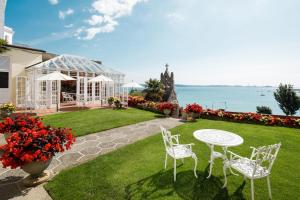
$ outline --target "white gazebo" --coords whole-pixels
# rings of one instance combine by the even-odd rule
[[[99,76],[93,78],[88,81],[90,83],[96,83],[96,84],[98,83],[101,89],[102,88],[104,83],[104,88],[109,88],[108,91],[107,89],[108,94],[105,96],[104,101],[107,101],[107,97],[115,97],[113,96],[114,92],[114,81],[111,79],[103,75],[99,75]],[[100,100],[101,98],[100,105],[102,106],[103,101],[102,101],[103,99],[101,93],[100,94]],[[109,92],[112,92],[112,93],[111,95]],[[112,87],[112,91],[111,91],[110,87],[111,89]]]
[[[130,87],[132,89],[140,89],[144,88],[143,86],[137,83],[132,81],[132,82],[124,84],[122,87],[124,89],[123,91],[123,95],[125,98],[128,103],[128,96]]]
[[[93,104],[106,105],[108,97],[114,97],[119,98],[123,101],[127,101],[125,89],[121,86],[124,84],[124,74],[110,68],[104,66],[98,62],[82,57],[70,55],[60,55],[49,60],[30,66],[26,68],[26,76],[17,77],[17,106],[37,109],[46,108],[55,108],[57,103],[57,94],[67,93],[69,89],[70,91],[69,85],[72,85],[72,94],[77,105],[84,105]],[[68,82],[64,81],[43,80],[39,82],[39,78],[54,72],[57,71],[70,77],[75,79]],[[64,87],[64,83],[69,83],[67,88]],[[61,104],[61,98],[58,98],[58,103]],[[103,76],[106,80],[102,80]]]

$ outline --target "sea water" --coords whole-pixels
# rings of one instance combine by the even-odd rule
[[[205,108],[214,109],[224,109],[228,111],[245,112],[256,112],[256,106],[269,106],[272,110],[273,114],[277,114],[282,115],[284,114],[279,107],[274,97],[274,92],[277,88],[269,87],[255,87],[225,86],[177,86],[176,90],[180,106],[184,106],[190,103],[197,103],[201,105]],[[300,111],[298,111],[297,116],[300,116]]]

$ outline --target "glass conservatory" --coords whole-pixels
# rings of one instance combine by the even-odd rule
[[[103,106],[107,105],[107,101],[109,97],[119,98],[123,102],[127,101],[128,92],[121,87],[124,83],[124,74],[106,67],[99,63],[82,57],[70,55],[60,55],[44,62],[42,62],[26,68],[26,77],[17,77],[17,96],[16,94],[17,107],[37,109],[46,108],[54,108],[56,104],[73,103],[79,106],[84,106],[91,104]],[[56,71],[58,71],[75,79],[76,80],[64,81],[39,81],[38,78]],[[110,81],[91,82],[89,80],[100,75],[107,77]]]

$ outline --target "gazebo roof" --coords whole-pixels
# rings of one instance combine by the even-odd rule
[[[76,71],[93,73],[104,74],[125,75],[122,73],[107,67],[103,66],[103,65],[96,62],[83,57],[71,55],[64,54],[59,56],[58,56],[44,62],[39,63],[35,65],[28,67],[29,68],[33,67],[31,68],[39,69],[37,68],[44,69],[57,70]]]

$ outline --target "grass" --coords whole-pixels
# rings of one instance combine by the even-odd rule
[[[102,109],[98,109],[88,110],[58,114],[44,116],[43,119],[44,123],[55,127],[65,127],[72,128],[76,136],[81,136],[106,130],[127,125],[133,124],[144,121],[150,120],[155,118],[157,114],[150,112],[132,108],[124,110]]]
[[[206,179],[208,166],[209,152],[208,147],[204,144],[195,140],[192,134],[196,129],[210,128],[226,130],[236,133],[244,138],[244,144],[238,147],[229,149],[233,151],[245,156],[249,156],[251,151],[248,146],[255,146],[264,145],[282,142],[282,147],[272,169],[271,182],[273,195],[273,199],[298,199],[299,194],[300,176],[300,161],[299,157],[300,153],[300,130],[281,127],[268,127],[259,125],[243,124],[228,122],[208,120],[200,120],[195,123],[189,123],[172,129],[173,134],[181,133],[181,143],[196,143],[193,148],[199,159],[198,172],[198,180],[193,175],[193,159],[186,159],[183,165],[178,163],[177,180],[174,184],[172,173],[173,172],[171,158],[169,161],[167,170],[163,170],[164,154],[164,149],[162,140],[160,134],[151,137],[128,146],[71,169],[64,170],[45,186],[46,189],[54,200],[80,200],[94,199],[97,200],[103,199],[107,200],[130,199],[183,199],[187,200],[204,199],[250,199],[250,181],[244,182],[242,176],[237,176],[229,175],[227,188],[223,189],[221,188],[224,182],[222,171],[222,162],[217,160],[214,166],[213,175],[210,179]],[[268,193],[266,179],[255,181],[255,189],[256,199],[268,199]]]

